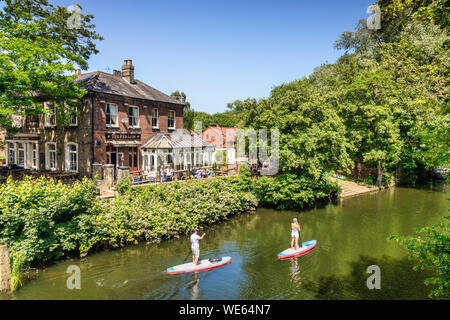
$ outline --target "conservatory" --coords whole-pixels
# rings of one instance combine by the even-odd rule
[[[158,172],[161,166],[164,168],[170,164],[175,171],[180,171],[189,170],[193,168],[213,166],[215,158],[215,146],[206,142],[196,135],[192,135],[183,130],[178,130],[171,133],[158,133],[141,146],[142,154],[142,170],[149,172]]]

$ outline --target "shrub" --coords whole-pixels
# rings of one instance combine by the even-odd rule
[[[0,242],[7,245],[13,257],[20,252],[20,265],[28,266],[32,263],[45,263],[62,257],[68,253],[77,251],[79,244],[79,227],[77,223],[77,217],[90,214],[95,206],[93,205],[96,195],[96,184],[91,180],[85,179],[70,186],[59,183],[55,184],[53,180],[48,180],[44,177],[34,180],[27,176],[21,181],[14,181],[10,176],[5,184],[0,185]]]
[[[336,183],[332,183],[325,177],[316,182],[305,176],[299,176],[291,174],[284,174],[273,178],[265,176],[252,180],[252,189],[257,198],[262,206],[274,207],[280,209],[295,209],[304,208],[313,204],[318,200],[328,198],[331,193],[339,191]]]
[[[135,243],[142,240],[153,241],[176,236],[190,231],[194,226],[211,224],[217,221],[226,219],[233,215],[249,211],[258,205],[256,198],[249,192],[242,191],[242,183],[237,176],[211,179],[191,180],[133,188],[122,194],[109,203],[105,201],[102,212],[92,217],[90,229],[93,231],[89,240],[84,244],[83,251],[87,251],[96,246],[104,246],[117,247]]]

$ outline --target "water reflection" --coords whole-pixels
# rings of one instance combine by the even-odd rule
[[[293,257],[295,258],[290,259],[291,266],[290,269],[290,273],[291,281],[294,285],[296,287],[300,287],[301,285],[301,281],[300,270],[299,266],[298,257]]]

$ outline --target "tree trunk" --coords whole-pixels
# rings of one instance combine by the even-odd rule
[[[382,176],[383,172],[380,162],[378,160],[377,167],[377,185],[381,185],[382,180]]]

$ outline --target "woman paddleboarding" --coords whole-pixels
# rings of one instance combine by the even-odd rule
[[[299,236],[299,234],[301,230],[300,226],[297,220],[297,218],[294,218],[292,223],[291,224],[291,249],[299,250],[299,244],[298,246],[300,234]],[[294,246],[294,242],[295,244],[295,249]]]

